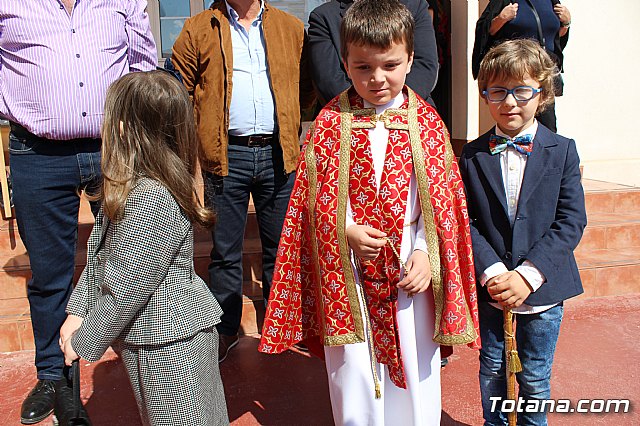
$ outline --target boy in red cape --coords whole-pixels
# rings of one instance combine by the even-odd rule
[[[479,347],[475,278],[464,189],[445,126],[434,109],[403,84],[413,59],[413,18],[398,0],[359,0],[346,12],[341,29],[342,56],[353,86],[331,101],[319,114],[308,132],[282,233],[271,292],[259,351],[278,354],[303,339],[312,351],[325,355],[335,424],[440,424],[440,344]]]

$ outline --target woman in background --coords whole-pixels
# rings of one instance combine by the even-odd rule
[[[512,39],[527,38],[537,40],[551,56],[560,71],[563,72],[563,50],[567,43],[569,35],[569,28],[571,24],[571,14],[567,7],[561,4],[559,0],[491,0],[476,23],[476,31],[472,62],[472,72],[474,79],[478,76],[480,63],[486,52],[493,46],[503,41]],[[555,104],[552,104],[543,112],[536,116],[537,120],[555,133],[557,129],[556,124]],[[562,78],[559,73],[554,82],[555,96],[562,96]]]

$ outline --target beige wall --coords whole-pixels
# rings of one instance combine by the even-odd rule
[[[470,0],[466,1],[451,1],[451,23],[452,79],[452,107],[451,133],[452,139],[465,140],[471,140],[476,138],[478,134],[478,117],[477,87],[471,75],[471,58],[474,40],[474,32],[475,24],[478,18],[478,0]]]
[[[631,185],[640,186],[640,94],[640,83],[637,77],[640,64],[640,0],[609,0],[605,2],[593,0],[563,0],[573,15],[569,42],[565,51],[565,96],[557,100],[558,133],[575,138],[586,178]]]
[[[451,133],[453,139],[464,140],[473,140],[493,126],[493,122],[486,107],[479,97],[477,85],[471,74],[471,60],[475,34],[475,23],[487,4],[489,0],[473,0],[461,1],[451,0],[451,23],[452,33],[451,37],[452,51],[452,126]]]

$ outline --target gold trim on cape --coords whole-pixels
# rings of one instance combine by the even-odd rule
[[[434,341],[441,343],[437,338],[439,333],[441,317],[444,304],[444,291],[443,287],[439,245],[433,209],[429,187],[429,182],[426,171],[425,153],[422,146],[421,136],[417,118],[417,99],[413,90],[408,90],[408,123],[414,169],[419,190],[419,196],[428,247],[428,254],[431,268],[432,278],[432,282],[431,286],[433,290],[435,306],[435,316]]]
[[[467,305],[466,314],[467,326],[464,333],[455,335],[445,335],[440,332],[440,327],[445,300],[438,239],[426,168],[425,152],[422,147],[421,136],[417,118],[417,99],[415,93],[408,87],[408,122],[414,168],[419,190],[419,196],[425,228],[425,234],[428,244],[428,253],[432,274],[432,285],[435,307],[435,323],[433,341],[445,345],[457,345],[470,343],[476,340],[476,335]],[[449,141],[449,136],[447,130],[443,129],[445,133],[445,169],[447,182],[452,163],[455,157]]]
[[[304,153],[307,168],[308,192],[309,190],[308,205],[310,233],[311,254],[316,276],[321,278],[320,269],[320,263],[318,257],[318,249],[316,235],[316,216],[315,212],[317,192],[317,163],[315,153],[315,124],[312,124],[309,130],[310,138]],[[318,309],[318,318],[321,333],[325,332],[325,328],[326,321],[324,309]],[[321,286],[316,286],[318,300],[322,301],[322,290]]]
[[[460,345],[474,342],[477,338],[477,334],[474,328],[473,322],[470,314],[471,310],[465,297],[464,301],[466,305],[465,314],[467,328],[464,333],[456,335],[442,335],[439,331],[439,327],[436,327],[434,334],[434,341],[444,345]],[[446,127],[443,129],[445,138],[445,157],[446,177],[448,182],[450,172],[453,161],[455,161],[455,156],[450,141],[450,136]],[[451,191],[451,197],[455,196],[453,191]]]
[[[350,141],[353,117],[348,97],[348,89],[340,95],[340,145],[338,179],[338,207],[336,223],[338,238],[340,260],[344,275],[350,309],[353,320],[354,332],[335,336],[325,336],[324,342],[325,346],[333,346],[365,342],[363,319],[356,286],[355,276],[351,261],[351,253],[346,236],[346,215],[348,195],[350,147]]]

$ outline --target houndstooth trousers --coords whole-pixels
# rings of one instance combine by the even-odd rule
[[[143,424],[155,426],[174,426],[179,425],[202,426],[225,425],[229,424],[224,391],[217,360],[219,338],[215,327],[200,332],[188,339],[157,346],[137,346],[120,343],[121,356],[126,367],[138,406]]]

